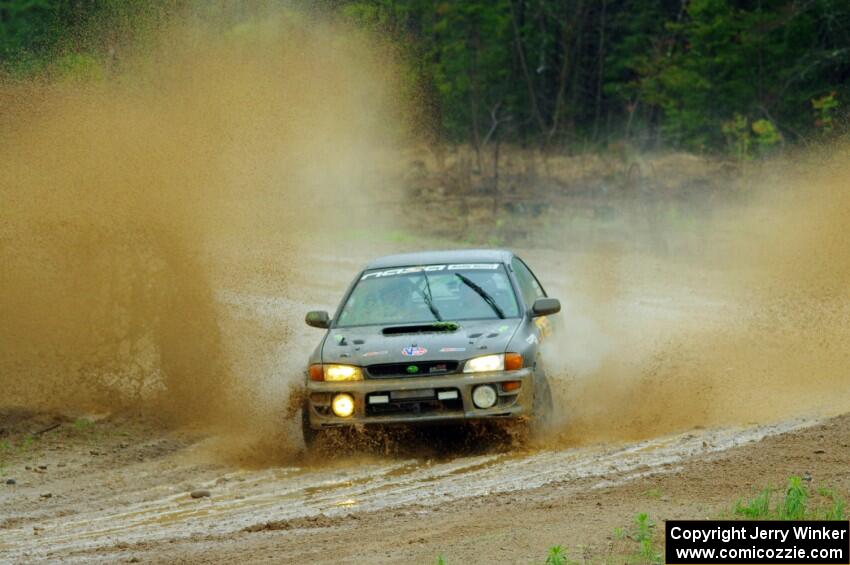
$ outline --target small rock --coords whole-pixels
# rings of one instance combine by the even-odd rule
[[[57,464],[58,465],[56,466],[61,468],[66,466],[66,464],[65,462],[61,462]]]
[[[139,563],[140,561],[140,559],[139,558],[134,556],[127,562],[132,563]]]
[[[47,465],[43,464],[41,464],[37,467],[41,470],[47,470]]]
[[[51,494],[53,493],[47,492],[40,494],[40,497],[46,499],[50,498],[54,495]]]
[[[817,449],[812,453],[817,454],[823,454],[827,452],[823,449]]]
[[[29,470],[28,471],[32,470],[32,467],[30,466],[25,466],[25,470]]]
[[[196,499],[206,497],[210,497],[211,494],[209,490],[201,489],[196,489],[198,490],[193,490],[190,494],[191,497]]]
[[[812,477],[810,473],[809,472],[805,472],[802,478],[805,481],[812,481]]]
[[[12,478],[8,478],[10,479],[6,479],[5,484],[10,485],[14,485],[16,484],[16,480]]]
[[[100,452],[96,449],[91,449],[89,453],[94,456],[100,455]]]

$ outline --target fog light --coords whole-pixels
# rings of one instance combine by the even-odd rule
[[[475,388],[472,395],[473,402],[477,408],[484,409],[493,407],[497,400],[497,394],[494,388],[488,385],[482,385]]]
[[[351,416],[354,411],[354,400],[352,396],[348,394],[342,393],[337,395],[333,398],[332,405],[332,410],[336,416],[344,418]]]

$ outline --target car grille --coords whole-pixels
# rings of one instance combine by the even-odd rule
[[[458,371],[459,361],[426,361],[418,362],[412,361],[407,363],[392,363],[371,365],[366,367],[366,372],[370,378],[387,378],[429,376],[435,376],[453,373]]]

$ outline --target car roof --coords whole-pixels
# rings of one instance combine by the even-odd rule
[[[401,267],[436,264],[473,263],[509,263],[514,255],[511,251],[500,249],[465,249],[463,250],[452,250],[430,251],[391,255],[386,256],[375,259],[367,264],[366,269]]]

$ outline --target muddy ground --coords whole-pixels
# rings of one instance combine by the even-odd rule
[[[444,454],[439,458],[352,456],[328,463],[305,461],[248,469],[211,460],[204,444],[210,439],[188,432],[168,432],[128,416],[114,416],[88,423],[6,413],[3,428],[19,439],[21,432],[43,431],[33,443],[7,459],[2,474],[17,483],[3,485],[2,560],[26,562],[39,559],[78,561],[208,562],[431,563],[441,554],[451,563],[541,562],[547,546],[564,545],[574,560],[594,562],[625,559],[638,550],[636,543],[617,535],[616,529],[629,531],[635,514],[646,511],[660,525],[664,519],[726,516],[738,499],[752,497],[765,486],[781,486],[790,475],[811,476],[813,485],[831,487],[844,494],[850,490],[847,462],[850,451],[850,418],[843,416],[822,421],[796,420],[778,425],[718,430],[698,430],[646,441],[550,450]]]
[[[850,200],[847,143],[736,165],[688,155],[552,155],[505,147],[500,167],[473,165],[467,150],[429,157],[406,120],[411,108],[390,52],[336,23],[278,17],[241,25],[231,33],[195,20],[167,25],[159,39],[119,52],[117,68],[102,76],[0,81],[0,319],[0,562],[66,561],[404,563],[542,562],[549,545],[564,545],[572,558],[592,562],[626,559],[637,550],[626,535],[636,512],[648,512],[653,520],[723,516],[738,499],[799,474],[847,499],[850,338]],[[558,407],[553,427],[529,446],[509,446],[486,435],[438,430],[419,436],[385,437],[347,453],[305,454],[298,429],[298,392],[306,358],[321,336],[302,322],[308,309],[333,310],[357,270],[374,256],[392,252],[474,246],[516,248],[564,307],[544,360]]]
[[[97,412],[4,408],[1,419],[0,554],[5,562],[28,562],[33,560],[183,562],[433,563],[440,554],[450,563],[541,562],[548,547],[561,544],[575,560],[592,562],[629,559],[638,545],[618,532],[628,532],[636,513],[647,512],[659,526],[669,518],[709,518],[728,514],[738,499],[752,497],[765,486],[782,486],[790,475],[811,476],[813,488],[827,486],[845,497],[850,491],[850,423],[847,391],[832,385],[846,373],[841,352],[830,369],[796,378],[798,355],[779,329],[760,326],[764,303],[726,283],[728,272],[708,269],[703,261],[606,251],[571,253],[545,248],[521,250],[553,294],[564,299],[563,326],[548,366],[558,396],[560,417],[555,427],[531,446],[513,446],[493,438],[441,429],[332,456],[305,453],[287,403],[301,376],[304,358],[320,335],[300,321],[307,308],[332,308],[356,268],[370,256],[413,244],[371,242],[367,249],[311,255],[301,271],[285,278],[274,276],[275,262],[265,254],[221,253],[215,295],[233,372],[256,399],[243,407],[247,415],[212,425],[206,422],[176,424],[145,405]],[[789,367],[767,376],[737,346],[756,337],[765,339],[760,348]],[[834,302],[808,304],[807,313],[823,307],[828,322]],[[810,337],[800,330],[792,342],[808,346]],[[233,260],[241,265],[240,277],[233,276]]]

